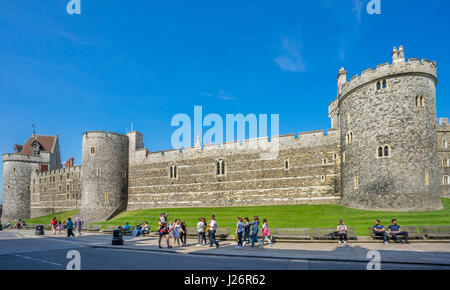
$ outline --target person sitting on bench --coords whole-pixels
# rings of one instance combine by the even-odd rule
[[[337,230],[339,238],[339,243],[342,243],[342,239],[344,242],[344,244],[347,244],[347,226],[345,225],[343,220],[340,220],[336,230]]]
[[[400,242],[403,243],[403,239],[402,241],[398,236],[399,235],[403,236],[406,244],[409,244],[408,239],[408,232],[404,231],[402,231],[400,226],[397,224],[397,220],[393,218],[392,223],[388,228],[389,233],[390,233],[396,242]]]
[[[383,236],[384,243],[387,245],[388,243],[388,237],[387,235],[388,233],[383,225],[382,226],[379,220],[377,220],[376,219],[375,224],[373,227],[373,232],[375,236]]]

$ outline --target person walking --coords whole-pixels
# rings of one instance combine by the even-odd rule
[[[339,224],[338,224],[337,228],[339,239],[339,243],[342,243],[343,240],[344,244],[347,244],[347,226],[345,225],[343,220],[340,220]]]
[[[205,228],[206,226],[204,222],[203,223],[203,218],[199,218],[198,221],[197,226],[198,242],[197,247],[201,247],[203,244],[203,240],[205,240],[205,244],[206,246]]]
[[[249,224],[252,226],[251,243],[251,247],[254,247],[255,242],[258,242],[262,247],[262,242],[258,239],[259,225],[260,221],[258,216],[254,216],[253,218],[253,222]]]
[[[247,245],[246,244],[251,242],[250,229],[250,222],[248,217],[245,217],[244,220],[245,222],[244,227],[244,231],[243,246]]]
[[[270,239],[270,232],[268,226],[268,222],[266,218],[263,219],[262,234],[263,237],[262,242],[262,246],[264,246],[265,240],[267,240],[269,244],[269,246],[273,246],[273,245]]]
[[[58,218],[54,217],[53,218],[51,221],[51,228],[54,235],[56,234],[57,224],[57,219]]]
[[[215,238],[215,234],[217,229],[217,223],[215,219],[215,215],[210,216],[209,229],[210,247],[212,247],[214,243],[215,244],[217,249],[219,247],[219,243],[217,242]]]
[[[83,224],[81,220],[80,221],[79,217],[76,217],[75,225],[77,234],[78,234],[78,238],[79,237],[83,234],[81,232],[82,230],[82,224]]]
[[[241,217],[237,217],[237,221],[235,234],[237,235],[238,241],[236,248],[243,248],[243,244],[242,239],[244,230],[244,226]]]
[[[183,219],[180,224],[182,232],[181,230],[180,234],[180,238],[182,245],[182,247],[186,247],[187,243],[186,244],[187,236],[187,228],[186,223]]]
[[[68,220],[66,225],[67,233],[67,237],[71,237],[71,236],[75,237],[74,232],[73,234],[74,224],[71,218],[72,217],[68,217]]]
[[[171,248],[169,240],[169,233],[167,225],[167,216],[165,213],[161,213],[160,218],[158,223],[159,225],[158,231],[159,235],[159,239],[158,242],[159,248],[162,248],[161,243],[161,241],[163,237],[166,239],[167,243],[167,248]]]

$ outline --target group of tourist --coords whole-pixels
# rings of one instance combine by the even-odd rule
[[[242,248],[247,245],[247,243],[251,244],[251,248],[255,246],[255,242],[258,242],[260,246],[264,246],[265,241],[268,241],[269,247],[273,245],[270,238],[270,231],[268,225],[268,221],[265,217],[263,220],[262,229],[262,241],[260,241],[258,237],[260,221],[258,216],[254,216],[251,223],[248,217],[245,217],[243,220],[241,217],[237,217],[237,222],[236,226],[235,235],[237,240],[237,244],[236,248]]]
[[[167,245],[168,248],[172,248],[170,240],[173,239],[173,245],[176,247],[185,247],[187,238],[187,228],[185,220],[176,219],[173,221],[168,222],[168,214],[164,213],[161,213],[158,223],[159,226],[158,229],[159,238],[158,243],[159,248],[162,248],[161,241],[163,237],[166,239]],[[217,248],[219,243],[215,242],[217,246]]]
[[[63,222],[59,221],[58,221],[56,217],[53,217],[50,224],[51,226],[52,231],[54,235],[58,232],[56,231],[58,231],[60,235],[65,228],[67,232],[67,237],[75,237],[75,236],[74,232],[73,234],[74,228],[79,236],[81,236],[82,226],[83,223],[80,218],[76,217],[75,223],[73,222],[71,217],[68,217],[66,222],[65,219]]]

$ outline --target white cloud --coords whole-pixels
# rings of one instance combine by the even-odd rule
[[[282,42],[282,46],[284,51],[283,54],[273,60],[280,66],[280,68],[287,71],[296,72],[300,72],[305,70],[305,66],[301,52],[301,44],[297,41],[293,39],[288,38],[284,38]]]
[[[362,0],[353,0],[353,7],[352,12],[354,12],[356,16],[357,20],[357,23],[359,26],[360,22],[362,13],[364,4]]]

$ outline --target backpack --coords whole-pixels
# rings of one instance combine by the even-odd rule
[[[262,232],[263,236],[270,236],[270,232],[268,228],[264,228]]]

